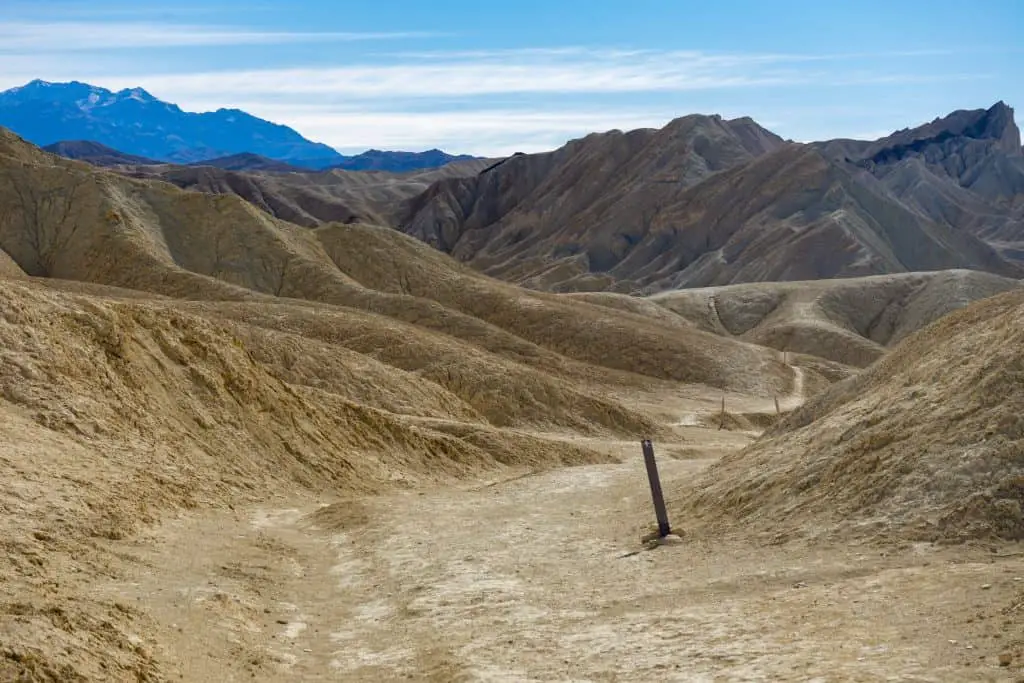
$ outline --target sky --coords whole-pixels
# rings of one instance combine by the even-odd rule
[[[874,138],[962,109],[989,107],[999,100],[1024,108],[1024,0],[992,0],[975,5],[947,0],[701,0],[514,0],[510,1],[402,0],[187,0],[134,2],[126,0],[0,0],[0,90],[38,78],[55,82],[79,80],[116,90],[138,86],[191,112],[233,107],[294,128],[347,154],[371,148],[419,151],[431,148],[489,156],[551,149],[590,132],[660,126],[689,113],[749,116],[785,138],[802,141],[839,137]]]

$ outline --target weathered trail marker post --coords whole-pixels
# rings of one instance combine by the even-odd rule
[[[671,532],[657,468],[653,447],[650,440],[645,439],[641,443],[648,476],[659,529],[659,536],[663,538],[668,536]]]

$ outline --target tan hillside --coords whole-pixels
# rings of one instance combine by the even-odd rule
[[[879,358],[890,345],[943,316],[974,301],[1024,286],[1020,281],[978,272],[957,270],[828,280],[748,284],[666,291],[638,301],[655,302],[702,329],[786,351],[813,355],[856,367],[864,367]],[[580,294],[574,296],[594,300],[603,294]]]
[[[0,299],[0,463],[4,505],[0,635],[7,657],[25,663],[35,679],[118,678],[153,675],[152,654],[130,642],[141,616],[136,607],[82,598],[80,580],[102,573],[113,559],[103,543],[124,538],[174,511],[263,499],[266,491],[372,492],[397,481],[411,483],[465,475],[504,465],[537,467],[604,460],[606,456],[566,443],[497,434],[473,409],[433,382],[348,351],[239,324],[220,324],[165,303],[70,294],[6,279]],[[459,431],[404,421],[403,412],[467,422]],[[66,652],[55,659],[33,659],[43,638]],[[0,678],[8,679],[11,661],[0,660]]]
[[[806,419],[798,405],[854,371],[849,365],[754,344],[736,325],[770,326],[771,312],[745,294],[722,296],[715,318],[700,313],[703,299],[632,298],[610,292],[573,296],[527,290],[490,278],[394,229],[352,223],[303,227],[280,220],[236,195],[189,192],[155,179],[133,178],[50,156],[0,131],[0,253],[10,256],[0,288],[0,680],[43,681],[548,680],[661,680],[682,662],[693,675],[779,679],[796,669],[815,676],[928,678],[936,661],[949,680],[968,680],[979,655],[991,661],[1018,642],[999,631],[999,610],[1014,609],[1008,562],[951,565],[927,548],[880,561],[849,549],[765,548],[755,535],[704,543],[689,514],[685,546],[643,552],[647,494],[637,441],[653,436],[672,505],[717,458],[745,446],[787,412],[776,439]],[[867,285],[825,307],[831,324],[883,345],[931,315],[1005,283],[963,275],[966,285]],[[868,581],[891,584],[913,611],[893,611],[889,597],[863,588]],[[1000,638],[951,656],[947,623],[963,638]],[[728,122],[739,149],[758,146],[757,128]],[[868,661],[860,654],[890,637],[900,646]],[[720,483],[750,481],[727,457]],[[982,580],[995,588],[967,601],[958,597]],[[687,634],[652,644],[651,628]],[[780,313],[805,294],[778,292]],[[991,483],[980,479],[957,490],[986,494]],[[859,596],[852,611],[837,602],[836,593]],[[703,151],[708,168],[730,161]],[[974,434],[981,410],[962,420]],[[823,661],[821,652],[849,652]],[[988,396],[1013,393],[990,386]]]
[[[800,377],[774,351],[626,309],[613,316],[606,307],[522,289],[485,277],[389,227],[329,225],[311,230],[276,219],[236,196],[184,191],[164,182],[133,178],[46,154],[5,133],[0,142],[0,249],[11,257],[0,283],[0,403],[5,522],[3,609],[1,677],[39,679],[154,678],[165,675],[158,651],[133,644],[136,631],[151,633],[153,615],[135,605],[101,598],[91,588],[99,578],[132,569],[118,545],[177,514],[249,504],[273,495],[348,496],[470,477],[607,461],[614,456],[588,441],[668,436],[675,428],[663,419],[689,393],[727,390],[756,402],[794,391]]]
[[[229,300],[263,300],[269,294],[360,309],[433,330],[494,353],[515,353],[520,359],[547,371],[563,366],[573,377],[582,374],[576,362],[655,378],[767,393],[783,391],[793,378],[771,353],[761,348],[696,331],[682,336],[641,316],[608,317],[604,309],[543,295],[531,294],[468,271],[411,239],[384,228],[332,227],[313,231],[277,220],[234,196],[184,192],[163,183],[130,179],[36,152],[32,163],[4,163],[0,174],[8,178],[7,217],[0,225],[0,244],[28,273],[150,291],[175,297]],[[32,159],[32,151],[15,144],[16,153]]]
[[[982,301],[943,318],[903,341],[894,351],[860,375],[840,383],[817,396],[746,450],[725,458],[691,489],[677,491],[681,514],[713,526],[734,525],[780,536],[837,534],[873,538],[903,537],[926,540],[962,540],[982,537],[1024,540],[1024,326],[1024,293],[1013,292]]]
[[[0,277],[13,277],[24,276],[25,274],[17,264],[7,253],[0,249]]]

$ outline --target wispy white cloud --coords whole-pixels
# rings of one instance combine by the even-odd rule
[[[82,80],[113,89],[142,86],[155,95],[195,112],[231,106],[295,128],[303,134],[349,152],[366,148],[419,149],[430,147],[488,155],[546,150],[593,131],[662,126],[673,117],[694,111],[694,102],[711,103],[704,112],[731,116],[754,114],[764,126],[786,125],[763,100],[785,101],[794,92],[810,93],[817,114],[804,116],[801,121],[818,121],[832,95],[821,95],[826,88],[835,94],[851,86],[957,82],[986,76],[915,69],[920,60],[944,51],[915,51],[856,55],[818,54],[707,53],[693,50],[601,49],[577,46],[499,50],[361,53],[358,61],[285,68],[168,72],[166,62],[146,62],[145,52],[132,53],[132,63],[112,52],[96,52],[87,60],[68,59],[54,51],[34,53],[24,49],[4,55],[5,36],[18,33],[0,25],[0,88],[25,83],[27,73],[52,81]],[[272,33],[193,27],[132,24],[143,28],[129,40],[152,43],[158,32],[165,46],[223,45],[310,39],[310,35],[338,41],[403,36],[410,34],[308,34]],[[75,39],[67,29],[72,49],[93,49],[124,29]],[[713,103],[739,99],[759,106],[729,113]]]
[[[744,54],[714,55],[691,51],[563,50],[510,51],[506,53],[458,53],[443,58],[316,67],[153,74],[145,80],[150,89],[186,100],[216,96],[227,100],[258,96],[344,99],[474,97],[508,94],[575,94],[665,92],[796,86],[818,86],[945,81],[977,77],[972,74],[917,75],[888,66],[883,70],[852,70],[846,61],[809,65],[807,56]],[[139,77],[110,77],[108,81],[124,88]]]
[[[429,37],[439,34],[416,32],[283,32],[250,30],[236,27],[160,23],[135,21],[109,21],[105,22],[83,21],[44,22],[9,21],[0,23],[0,52],[15,53],[31,53],[177,47],[256,45],[260,44],[387,40]]]
[[[377,52],[376,56],[448,61],[454,58],[469,58],[502,60],[510,58],[563,56],[585,56],[591,58],[623,58],[656,57],[664,55],[686,56],[723,64],[736,63],[750,63],[840,61],[945,56],[959,54],[963,50],[930,49],[858,52],[815,53],[709,53],[696,50],[675,50],[669,51],[646,48],[596,48],[581,45],[538,48],[519,48],[468,50],[442,50]]]

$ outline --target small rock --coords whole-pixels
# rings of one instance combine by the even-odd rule
[[[658,539],[658,545],[680,545],[684,542],[681,537],[675,534],[669,534],[665,536]]]
[[[993,584],[983,584],[981,587],[982,590],[986,590],[991,589],[992,585]]]
[[[808,584],[804,582],[800,581],[801,582],[796,582],[793,586],[793,588],[806,588]]]
[[[286,625],[288,624],[288,621],[283,619],[280,619],[276,620],[276,622],[277,624]]]
[[[1008,667],[1012,663],[1013,657],[1012,653],[1008,652],[1003,652],[998,657],[998,662],[1001,667]]]
[[[304,648],[303,651],[305,653],[311,653],[312,651],[312,649],[308,648]]]

